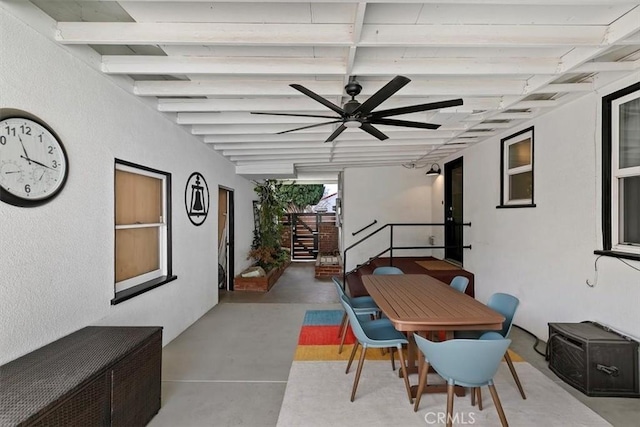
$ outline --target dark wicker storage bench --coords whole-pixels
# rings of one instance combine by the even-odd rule
[[[86,327],[0,367],[0,426],[143,426],[148,423],[160,408],[162,341],[162,327]]]

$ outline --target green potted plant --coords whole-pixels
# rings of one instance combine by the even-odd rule
[[[259,276],[247,277],[236,277],[234,288],[238,290],[246,290],[267,291],[275,283],[290,260],[290,252],[281,246],[282,227],[280,220],[284,212],[284,203],[279,193],[280,188],[282,184],[274,180],[266,180],[262,182],[256,182],[254,187],[258,200],[254,205],[255,225],[252,247],[248,254],[248,258],[253,259],[256,266],[261,267],[265,272]]]

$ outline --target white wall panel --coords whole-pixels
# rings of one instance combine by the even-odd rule
[[[431,221],[431,186],[433,178],[424,175],[427,169],[407,169],[401,166],[365,168],[347,168],[344,173],[343,229],[344,237],[344,247],[348,247],[371,232],[388,223],[423,223]],[[347,253],[347,270],[354,268],[356,264],[360,264],[389,246],[389,231],[385,230]],[[411,227],[403,229],[398,228],[394,229],[394,245],[399,246],[428,246],[428,236],[432,234],[431,227]],[[394,256],[430,255],[431,250],[410,251],[394,251]],[[377,224],[355,236],[351,234],[372,222],[377,219]]]
[[[518,130],[535,126],[535,170],[534,197],[537,208],[495,209],[499,202],[500,168],[500,140],[512,132],[502,134],[459,153],[464,156],[464,219],[473,223],[466,233],[465,244],[473,244],[473,249],[464,251],[465,268],[475,273],[475,292],[478,299],[485,302],[494,292],[507,292],[515,295],[522,301],[515,322],[546,340],[548,322],[576,322],[593,319],[632,336],[640,337],[640,273],[613,258],[602,257],[598,262],[598,279],[595,287],[589,287],[585,281],[595,282],[594,263],[597,257],[592,251],[601,248],[601,100],[603,96],[640,80],[639,72],[634,77],[595,92],[532,121],[522,124]],[[442,199],[442,185],[434,187],[434,200]],[[440,220],[437,206],[433,206],[434,220]],[[640,262],[627,261],[638,269]]]
[[[251,211],[252,187],[250,182],[235,175],[233,165],[153,109],[51,41],[0,8],[0,107],[28,111],[48,123],[62,139],[69,157],[69,176],[66,186],[56,199],[40,207],[26,209],[0,203],[0,365],[69,333],[91,324],[118,325],[163,325],[166,344],[218,302],[217,279],[217,186],[222,185],[236,189],[236,273],[247,264],[245,257],[251,242],[252,215]],[[172,173],[173,245],[173,271],[179,278],[175,281],[115,306],[109,305],[114,293],[114,219],[113,170],[115,157]],[[189,222],[184,208],[184,188],[189,175],[195,171],[201,172],[207,180],[211,196],[211,213],[202,226],[196,227]]]

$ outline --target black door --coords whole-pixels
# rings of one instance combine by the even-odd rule
[[[463,264],[463,228],[461,224],[463,223],[463,157],[444,164],[445,188],[445,210],[444,214],[445,220],[445,258]]]

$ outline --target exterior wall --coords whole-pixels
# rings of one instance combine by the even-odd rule
[[[343,199],[342,215],[343,223],[343,247],[347,248],[351,245],[387,223],[431,223],[432,210],[431,203],[433,178],[425,176],[426,169],[408,169],[401,166],[392,167],[364,168],[350,168],[345,170],[342,183]],[[390,234],[386,229],[347,252],[346,267],[348,271],[389,246]],[[429,246],[428,238],[432,233],[432,227],[407,227],[394,230],[394,246]],[[394,256],[431,256],[431,250],[403,250],[394,252]],[[376,224],[355,236],[351,234],[374,221],[378,220]]]
[[[223,185],[235,190],[236,210],[236,271],[241,271],[249,262],[245,260],[251,241],[252,220],[251,201],[253,194],[251,182],[235,175],[234,166],[148,105],[44,35],[24,23],[1,6],[0,15],[0,107],[26,110],[48,123],[60,137],[67,151],[70,165],[67,185],[56,199],[38,208],[19,208],[0,202],[0,365],[87,325],[163,325],[165,343],[170,341],[218,302],[217,277],[217,220],[217,185]],[[114,158],[122,159],[172,173],[173,249],[173,270],[177,280],[115,306],[109,305],[114,293]],[[189,174],[198,170],[206,178],[211,196],[210,215],[202,226],[196,227],[189,222],[184,208],[184,190]]]
[[[464,250],[464,267],[475,274],[476,298],[485,302],[494,292],[506,292],[517,296],[522,301],[514,322],[546,340],[548,322],[577,322],[585,320],[597,321],[636,338],[640,338],[640,273],[616,259],[603,257],[598,260],[593,251],[602,248],[601,207],[601,97],[640,80],[639,72],[634,77],[594,92],[534,120],[522,124],[512,131],[497,136],[457,154],[464,156],[464,220],[472,222],[472,227],[465,230],[465,244],[473,244],[473,250]],[[530,126],[535,126],[534,157],[534,200],[538,207],[518,209],[495,209],[499,202],[500,170],[500,139]],[[443,199],[442,182],[436,181],[433,188],[433,221],[441,221],[444,216],[438,202]],[[638,269],[640,262],[627,261]],[[593,268],[596,260],[598,269],[597,275]]]

